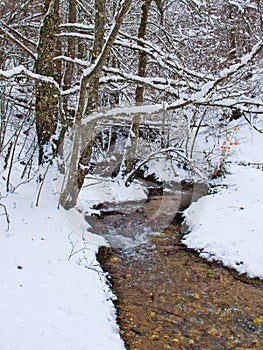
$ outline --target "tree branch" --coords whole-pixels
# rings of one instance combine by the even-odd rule
[[[76,114],[76,120],[78,121],[82,119],[85,107],[85,103],[86,87],[90,78],[100,73],[101,69],[109,54],[113,44],[116,38],[124,18],[130,7],[132,0],[122,0],[120,3],[119,9],[116,16],[115,15],[115,20],[111,28],[110,32],[100,53],[93,64],[89,67],[85,69],[81,78],[80,91],[78,106]]]
[[[4,26],[6,28],[14,34],[18,36],[18,37],[34,47],[35,49],[37,48],[37,44],[34,42],[30,40],[24,36],[19,32],[10,26],[5,23],[1,21],[0,25]]]
[[[5,71],[0,69],[0,78],[5,79],[9,79],[20,75],[25,76],[31,79],[38,81],[40,81],[54,85],[59,93],[60,95],[60,88],[58,83],[51,77],[46,76],[34,73],[22,65],[20,65],[18,66],[13,68]]]
[[[0,203],[0,206],[3,208],[7,223],[7,227],[9,231],[10,223],[10,219],[6,206],[4,204]]]
[[[29,56],[31,56],[35,61],[36,59],[36,54],[34,53],[27,47],[18,40],[11,34],[3,28],[0,27],[0,31],[1,31],[11,40],[18,46],[23,50],[29,54]]]

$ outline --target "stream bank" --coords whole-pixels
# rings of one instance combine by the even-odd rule
[[[197,254],[179,243],[182,237],[180,220],[174,220],[160,235],[154,236],[146,243],[130,248],[116,248],[105,254],[100,260],[104,271],[109,272],[111,285],[118,298],[117,302],[118,318],[122,336],[129,350],[148,350],[179,349],[186,350],[259,349],[263,349],[263,281],[248,279],[239,275],[232,270],[224,267],[219,264],[209,262],[200,258]],[[105,217],[108,224],[115,224],[116,218],[114,214]],[[161,199],[159,195],[151,198],[154,208]]]

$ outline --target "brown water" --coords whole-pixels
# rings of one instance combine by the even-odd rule
[[[249,349],[263,349],[263,281],[248,279],[239,275],[235,272],[218,264],[208,262],[200,258],[196,254],[180,244],[180,225],[175,223],[162,232],[162,236],[156,236],[146,243],[135,248],[115,249],[112,254],[106,256],[102,263],[104,270],[110,273],[112,286],[117,296],[118,320],[123,338],[128,349],[135,350],[190,349],[198,350]],[[101,224],[113,226],[120,222],[120,213],[116,213],[99,220]],[[126,220],[133,221],[135,226],[140,216],[146,213],[135,212],[125,215]],[[161,198],[157,196],[152,198],[147,210],[152,206],[155,211]]]

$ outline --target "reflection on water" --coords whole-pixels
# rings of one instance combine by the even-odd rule
[[[135,202],[109,203],[103,203],[98,206],[102,215],[93,217],[87,217],[87,220],[91,226],[93,232],[104,236],[113,248],[126,248],[135,247],[149,241],[153,236],[160,235],[167,227],[175,222],[177,223],[182,221],[182,210],[189,206],[191,202],[196,200],[207,193],[207,184],[195,184],[186,189],[182,188],[182,184],[177,184],[178,190],[174,184],[172,189],[167,189],[153,188],[152,192],[158,195],[151,195],[147,200]]]

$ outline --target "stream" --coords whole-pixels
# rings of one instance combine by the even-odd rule
[[[249,349],[263,349],[263,281],[238,275],[234,270],[226,268],[219,264],[209,262],[200,258],[197,253],[189,249],[180,243],[182,236],[182,212],[190,203],[205,194],[205,188],[202,186],[193,192],[191,188],[186,186],[181,192],[179,205],[175,193],[159,193],[155,190],[145,203],[101,204],[102,217],[89,218],[89,222],[94,228],[94,232],[100,230],[111,243],[112,249],[101,248],[98,257],[104,270],[109,273],[109,282],[117,296],[118,323],[127,349],[137,350],[188,349],[198,350]],[[156,215],[163,202],[167,205],[160,215]],[[173,208],[176,202],[177,213],[168,210],[169,204]]]

